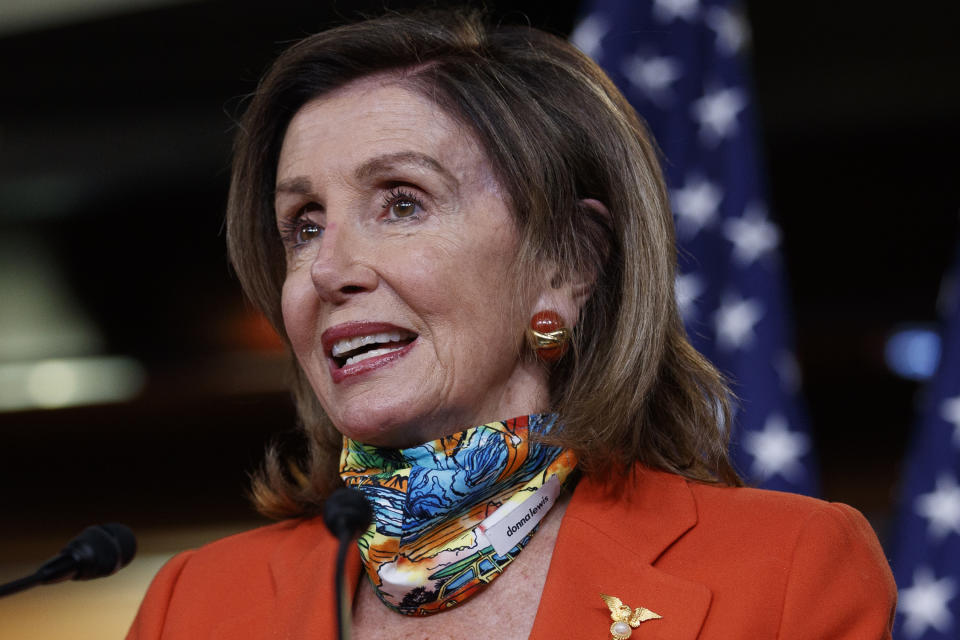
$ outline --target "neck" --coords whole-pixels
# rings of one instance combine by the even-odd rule
[[[473,640],[499,640],[505,637],[527,638],[532,630],[564,515],[572,494],[572,490],[564,490],[553,509],[542,522],[539,530],[525,550],[514,560],[510,570],[489,584],[483,593],[439,615],[425,617],[401,615],[385,609],[369,580],[359,580],[354,602],[354,637],[370,640],[392,640],[398,637],[425,637],[440,639],[469,638]]]

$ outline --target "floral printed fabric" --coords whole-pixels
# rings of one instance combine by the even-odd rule
[[[500,574],[529,541],[534,530],[503,556],[496,553],[485,536],[474,528],[497,509],[516,507],[554,475],[563,483],[577,462],[571,451],[530,441],[529,433],[546,433],[555,425],[556,415],[537,414],[479,426],[415,447],[399,450],[373,447],[345,438],[340,467],[344,483],[361,491],[373,508],[374,519],[369,529],[357,540],[368,576],[381,600],[390,608],[406,615],[428,615],[463,602]]]

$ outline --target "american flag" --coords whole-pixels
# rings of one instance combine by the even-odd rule
[[[752,485],[813,495],[818,491],[811,439],[799,398],[799,374],[792,352],[786,295],[778,250],[781,234],[767,212],[752,105],[743,56],[749,30],[735,3],[723,0],[588,0],[581,19],[571,37],[573,43],[599,63],[645,120],[661,149],[676,222],[680,269],[676,284],[677,297],[692,344],[729,376],[739,400],[730,449],[737,469]]]
[[[899,591],[898,613],[895,624],[895,637],[910,640],[937,640],[960,638],[960,483],[960,326],[960,251],[950,279],[945,282],[942,296],[944,321],[941,358],[937,372],[927,387],[923,411],[914,438],[903,476],[903,492],[893,549],[893,568]]]

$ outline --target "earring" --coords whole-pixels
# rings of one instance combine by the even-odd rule
[[[567,349],[570,336],[570,330],[564,326],[563,320],[557,312],[552,310],[547,310],[535,313],[526,334],[528,343],[538,357],[542,360],[549,363],[555,362],[563,356]]]

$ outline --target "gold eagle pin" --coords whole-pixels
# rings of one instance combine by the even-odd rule
[[[641,623],[649,620],[663,618],[660,615],[642,606],[634,609],[622,602],[619,598],[603,594],[599,594],[610,610],[613,623],[610,628],[611,640],[624,640],[630,637],[633,629],[638,627]]]

